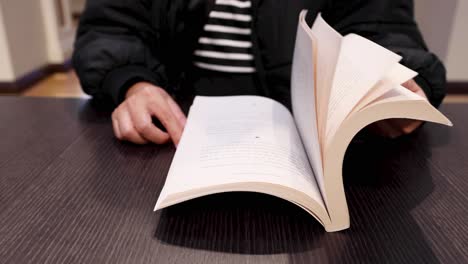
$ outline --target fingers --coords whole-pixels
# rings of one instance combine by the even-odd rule
[[[126,95],[126,99],[114,112],[112,116],[114,134],[121,140],[125,140],[139,144],[144,144],[151,142],[158,144],[162,144],[172,140],[177,147],[186,123],[186,117],[177,104],[163,89],[148,83],[137,83],[130,88]],[[157,118],[167,130],[167,133],[160,130],[152,121],[153,116]]]
[[[418,120],[400,119],[394,119],[392,120],[388,120],[391,126],[398,130],[400,133],[400,135],[408,135],[412,133],[423,124],[423,122]]]
[[[370,130],[375,133],[384,137],[392,138],[396,138],[403,135],[407,135],[412,133],[424,123],[421,121],[416,120],[398,119],[388,119],[390,120],[385,120],[375,123],[370,126]]]
[[[390,120],[383,120],[372,125],[372,131],[377,134],[384,137],[391,138],[395,138],[402,135],[402,133],[396,129],[394,127],[391,123],[387,122]]]
[[[167,101],[170,108],[173,113],[183,128],[185,127],[186,123],[186,117],[182,110],[181,110],[179,106],[172,98],[173,97],[168,96]]]
[[[413,79],[406,82],[401,86],[403,86],[409,90],[421,96],[422,97],[427,99],[427,97],[423,89],[422,89]]]
[[[116,117],[116,113],[114,110],[114,113],[112,115],[112,121],[114,134],[116,137],[116,138],[120,139],[122,138],[119,127],[118,119]]]
[[[152,103],[148,105],[148,111],[153,115],[160,120],[162,124],[166,129],[169,135],[173,142],[176,146],[178,145],[183,131],[183,126],[178,118],[173,112],[166,98],[160,97]]]
[[[118,134],[117,132],[116,135],[120,140],[124,140],[132,142],[138,144],[145,144],[149,142],[141,136],[139,134],[135,128],[129,113],[126,109],[117,109],[115,115],[115,122],[113,122],[114,126],[119,126],[113,130],[118,130]]]
[[[128,108],[129,110],[133,124],[140,136],[146,140],[152,142],[156,144],[162,144],[167,143],[170,139],[170,135],[162,131],[158,128],[152,123],[151,113],[146,110],[145,106],[137,103]]]
[[[419,87],[417,84],[414,80],[410,80],[406,82],[401,86],[403,86],[409,90],[413,92],[416,92],[421,89]]]

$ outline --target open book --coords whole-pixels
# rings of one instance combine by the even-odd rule
[[[380,120],[392,118],[404,118],[422,120],[451,125],[450,121],[423,98],[404,88],[401,84],[415,77],[415,72],[399,64],[400,56],[354,33],[343,37],[325,22],[319,14],[311,29],[305,21],[306,11],[302,11],[300,15],[293,62],[291,91],[293,113],[279,103],[267,98],[255,96],[196,97],[190,110],[186,126],[155,209],[161,209],[194,198],[221,192],[259,192],[282,198],[301,207],[314,217],[330,232],[348,228],[350,224],[342,177],[342,164],[346,149],[354,136],[367,125]]]

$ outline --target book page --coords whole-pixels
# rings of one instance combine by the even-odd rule
[[[400,85],[396,85],[386,93],[382,95],[367,106],[354,115],[363,120],[380,120],[394,118],[412,119],[438,123],[450,126],[453,125],[440,111],[430,104],[430,102],[424,97]],[[384,116],[384,118],[376,119],[376,116]],[[366,121],[367,124],[372,123]]]
[[[303,192],[323,206],[323,202],[291,113],[282,104],[267,98],[252,96],[233,96],[229,97],[196,97],[189,114],[187,124],[173,161],[162,192],[157,203],[170,195],[187,192],[192,192],[197,189],[213,187],[236,183],[260,183],[277,184]]]
[[[315,54],[316,70],[318,74],[316,74],[316,83],[317,87],[316,92],[317,116],[319,131],[319,136],[320,142],[324,142],[324,138],[326,130],[327,114],[329,107],[329,99],[332,87],[334,77],[342,43],[342,36],[326,23],[319,13],[310,31],[314,41]]]
[[[322,162],[320,141],[317,123],[316,103],[317,88],[315,84],[315,70],[314,63],[315,59],[314,50],[315,41],[310,29],[305,20],[306,11],[302,11],[300,15],[296,38],[295,50],[293,58],[291,92],[293,113],[295,121],[305,149],[312,167],[316,180],[320,188],[323,197],[324,194],[324,186]]]
[[[414,78],[418,75],[418,73],[399,63],[398,63],[393,67],[392,67],[390,71],[385,75],[384,79],[388,80],[395,84],[395,85],[399,85],[404,83]]]
[[[326,132],[325,139],[327,143],[331,140],[339,127],[348,115],[359,102],[370,90],[378,81],[383,79],[388,72],[392,70],[401,58],[400,56],[364,38],[354,34],[350,34],[344,38],[335,74],[328,107]]]
[[[412,79],[417,76],[417,72],[414,71],[398,63],[395,67],[393,67],[391,71],[386,74],[384,78],[377,83],[368,93],[367,95],[362,98],[360,102],[356,105],[352,112],[358,111],[384,94],[389,91],[396,86],[403,84],[407,81]]]
[[[374,102],[377,102],[389,99],[396,100],[407,100],[405,101],[412,100],[416,100],[425,101],[429,104],[430,104],[427,100],[427,99],[419,95],[400,85],[396,85],[391,89],[374,100]]]
[[[362,109],[351,114],[344,122],[331,142],[326,147],[324,158],[323,156],[326,183],[327,207],[331,222],[335,224],[337,229],[349,227],[349,217],[343,185],[343,161],[347,150],[351,141],[359,131],[370,124],[382,120],[394,118],[402,118],[428,121],[442,124],[451,125],[451,122],[425,99],[400,85],[399,84]]]

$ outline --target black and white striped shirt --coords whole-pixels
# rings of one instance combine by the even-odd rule
[[[216,0],[213,10],[209,13],[209,17],[202,34],[198,41],[198,46],[194,53],[194,65],[202,69],[221,72],[236,73],[255,73],[254,59],[252,51],[251,29],[252,17],[251,13],[252,9],[252,5],[250,0]]]

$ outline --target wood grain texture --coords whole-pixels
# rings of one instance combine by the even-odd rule
[[[210,196],[188,202],[154,213],[152,209],[162,187],[174,153],[173,146],[137,146],[116,141],[113,137],[108,112],[97,110],[89,101],[74,99],[47,99],[0,97],[0,263],[312,263],[468,263],[468,183],[466,179],[468,171],[468,126],[465,121],[468,105],[447,105],[443,109],[456,125],[453,129],[429,124],[415,134],[398,140],[357,139],[347,152],[344,168],[345,185],[351,216],[351,229],[338,233],[326,233],[314,219],[298,207],[279,199],[261,194],[245,193],[230,193]]]

